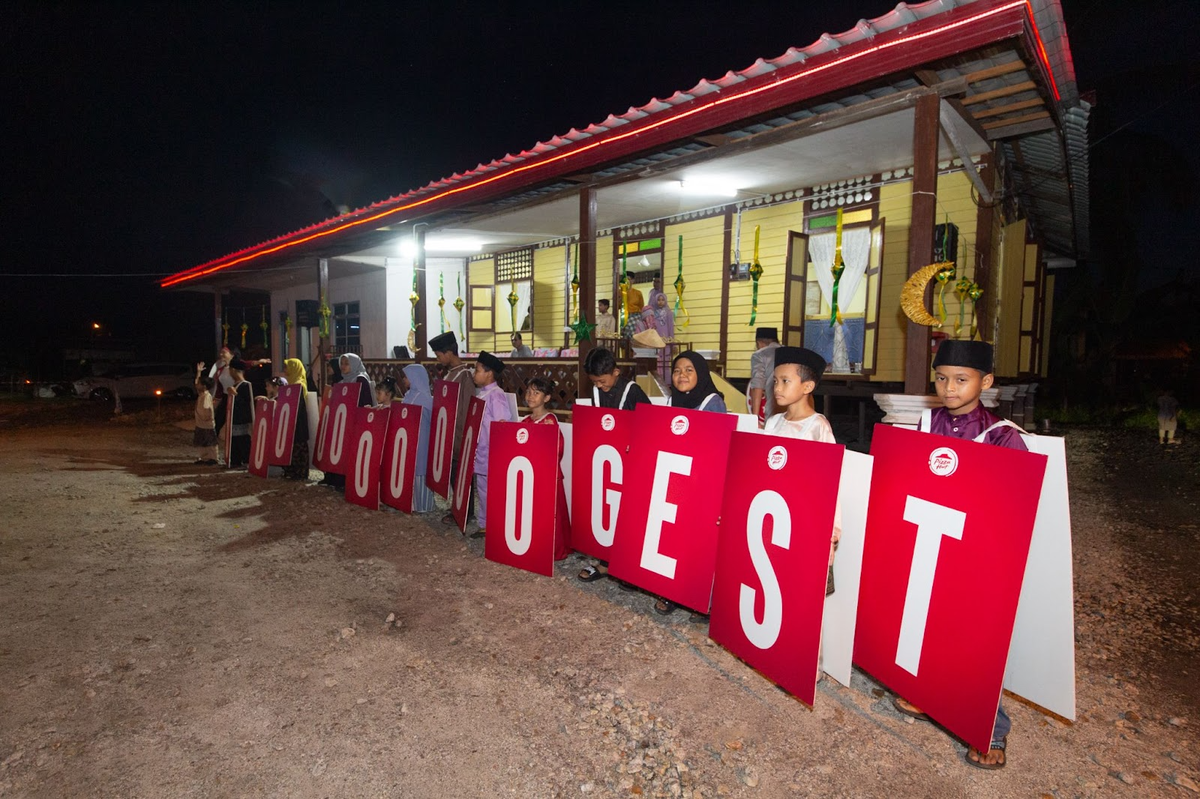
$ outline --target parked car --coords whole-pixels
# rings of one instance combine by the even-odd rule
[[[73,387],[78,397],[110,402],[118,393],[122,399],[160,396],[179,397],[194,397],[194,369],[185,364],[173,363],[148,363],[144,364],[126,364],[102,375],[83,378],[74,382]]]

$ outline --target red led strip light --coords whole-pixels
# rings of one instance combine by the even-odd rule
[[[214,273],[268,255],[353,228],[372,223],[401,212],[414,209],[459,193],[475,190],[534,169],[541,169],[555,163],[683,120],[716,107],[780,88],[794,82],[876,53],[947,32],[1005,12],[1017,7],[1025,7],[1037,44],[1037,53],[1045,66],[1056,101],[1060,97],[1042,40],[1038,32],[1029,0],[1014,0],[1008,3],[939,27],[896,39],[858,51],[751,89],[725,95],[695,107],[637,127],[624,133],[614,134],[522,166],[509,168],[495,175],[442,191],[420,199],[296,239],[285,241],[271,247],[255,251],[231,260],[194,267],[162,281],[160,287],[165,288]]]

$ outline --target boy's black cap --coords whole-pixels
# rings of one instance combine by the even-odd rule
[[[774,327],[757,327],[754,339],[759,340],[765,339],[774,341],[778,341],[778,330]]]
[[[487,351],[481,351],[478,356],[477,361],[482,364],[485,369],[487,369],[497,375],[503,371],[504,367],[504,363],[499,359]]]
[[[451,331],[436,336],[429,341],[429,346],[435,353],[442,352],[457,352],[458,346],[455,334]]]
[[[774,366],[789,364],[796,364],[806,366],[813,374],[818,385],[828,364],[823,357],[810,349],[797,347],[782,346],[775,349],[774,354]]]
[[[979,341],[953,340],[948,339],[941,342],[933,361],[933,369],[942,366],[953,366],[973,368],[978,370],[985,374],[991,374],[993,370],[993,348],[990,343]]]

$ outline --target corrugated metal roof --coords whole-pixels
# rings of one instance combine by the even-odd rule
[[[286,245],[289,240],[304,237],[355,219],[376,215],[392,206],[421,198],[580,143],[638,120],[667,111],[698,98],[725,90],[775,71],[906,26],[983,0],[930,0],[917,4],[900,3],[889,12],[869,20],[861,20],[851,28],[839,34],[824,33],[807,47],[791,48],[778,57],[758,60],[743,70],[728,72],[719,78],[699,81],[695,86],[662,99],[656,98],[580,130],[575,128],[516,154],[511,153],[470,170],[433,181],[422,187],[320,222],[213,260],[166,279],[163,285],[169,285],[188,273],[204,270],[239,256],[253,257],[256,250],[270,251]],[[1073,65],[1066,40],[1059,0],[1022,0],[1036,21],[1052,72],[1051,79],[1056,87],[1066,87],[1063,98],[1075,98]],[[791,116],[756,124],[733,134],[743,136],[840,107],[864,101],[918,84],[912,81],[905,81],[836,102],[810,108]],[[604,171],[615,174],[635,166],[621,165]],[[661,160],[673,157],[668,150],[658,154]]]

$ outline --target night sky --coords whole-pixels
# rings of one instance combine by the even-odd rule
[[[60,366],[57,348],[98,321],[117,337],[136,338],[143,357],[211,357],[211,298],[159,292],[152,277],[182,269],[505,154],[751,63],[889,10],[888,1],[735,3],[584,4],[284,3],[260,4],[6,3],[0,34],[4,234],[0,313],[17,340],[0,358],[0,368],[18,362],[43,374]],[[1092,127],[1092,151],[1093,264],[1102,275],[1107,254],[1136,272],[1133,283],[1142,289],[1197,275],[1191,232],[1200,227],[1196,191],[1200,69],[1185,33],[1200,28],[1200,3],[1063,0],[1080,89],[1099,94]]]

